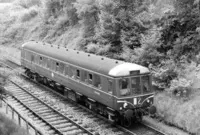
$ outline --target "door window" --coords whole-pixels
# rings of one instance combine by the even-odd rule
[[[131,89],[134,95],[135,94],[141,94],[140,81],[140,77],[132,77],[131,80]]]
[[[129,86],[129,78],[123,78],[119,80],[119,85],[120,95],[122,96],[126,96],[131,94],[131,92]]]
[[[142,84],[141,82],[143,93],[147,93],[151,91],[150,86],[150,77],[148,76],[142,76],[141,78]]]

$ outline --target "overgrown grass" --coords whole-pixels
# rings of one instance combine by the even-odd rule
[[[22,8],[26,8],[27,9],[33,6],[38,6],[38,7],[42,5],[42,1],[40,0],[16,0],[13,2],[17,5],[21,6]]]
[[[11,120],[9,119],[4,115],[0,113],[0,134],[3,135],[28,135],[25,130],[21,128],[17,125]]]
[[[5,114],[0,113],[0,135],[27,135],[27,132],[23,129],[21,128],[11,120],[4,115]],[[7,79],[9,75],[11,75],[15,74],[15,71],[11,71],[7,69],[3,68],[0,68],[0,85],[3,86],[6,84]],[[1,89],[1,94],[12,94],[10,93],[9,93]]]
[[[155,96],[155,104],[157,108],[157,112],[159,115],[159,116],[163,118],[163,120],[170,124],[177,126],[191,133],[196,134],[200,134],[200,123],[199,119],[200,113],[200,102],[199,97],[200,99],[200,94],[199,90],[195,90],[190,96],[191,97],[189,98],[193,100],[185,100],[184,98],[178,98],[168,93],[160,93]]]

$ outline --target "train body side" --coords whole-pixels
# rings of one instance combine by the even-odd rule
[[[64,48],[54,47],[52,45],[48,44],[33,42],[28,42],[22,46],[21,60],[21,64],[26,70],[30,70],[31,72],[55,82],[65,87],[64,93],[63,94],[67,96],[67,91],[74,91],[78,95],[82,95],[86,96],[89,100],[93,102],[97,102],[107,107],[113,111],[116,111],[124,113],[128,110],[137,110],[145,109],[150,106],[153,102],[153,98],[154,92],[149,92],[145,93],[135,94],[131,91],[132,95],[128,96],[122,96],[119,86],[120,86],[119,82],[128,79],[132,82],[132,78],[139,78],[138,89],[142,89],[141,82],[140,83],[142,77],[150,77],[150,73],[148,69],[139,65],[130,63],[126,63],[122,61],[118,61],[111,59],[86,53],[68,49]],[[149,78],[149,88],[151,91],[151,79]],[[130,87],[131,83],[126,85]]]

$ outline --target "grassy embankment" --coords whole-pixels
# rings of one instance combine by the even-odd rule
[[[24,0],[17,0],[12,3],[8,5],[1,9],[0,10],[0,15],[1,19],[0,24],[1,24],[0,31],[1,31],[0,36],[1,34],[0,44],[5,45],[12,45],[17,46],[19,47],[22,43],[33,39],[36,40],[40,41],[44,41],[58,45],[66,45],[69,47],[73,48],[77,48],[77,44],[81,41],[82,37],[82,27],[79,25],[72,26],[65,30],[62,29],[68,18],[62,14],[58,17],[57,17],[56,21],[49,23],[45,23],[45,18],[48,13],[46,13],[47,7],[45,7],[45,2],[47,1],[33,0],[28,1]]]
[[[81,22],[74,25],[69,24],[70,17],[65,15],[66,11],[59,11],[58,14],[54,14],[48,10],[50,5],[46,1],[34,0],[16,0],[15,2],[9,5],[5,8],[0,9],[0,16],[2,19],[0,20],[1,28],[0,26],[1,35],[0,44],[7,45],[13,45],[19,47],[22,43],[32,39],[52,43],[57,45],[66,46],[71,48],[75,48],[79,49],[79,46],[84,43],[84,38],[83,34],[85,29]],[[197,90],[196,81],[192,79],[194,75],[198,73],[198,71],[193,71],[195,72],[189,80],[194,83],[189,84],[194,90],[189,93],[186,98],[178,97],[170,93],[170,90],[165,90],[169,92],[165,92],[161,92],[155,96],[155,104],[158,110],[158,114],[167,122],[171,124],[175,125],[188,131],[194,133],[200,134],[200,119],[197,117],[200,116],[200,109],[198,100],[200,97],[199,91]],[[161,5],[165,2],[158,0],[158,4],[151,7],[155,8],[153,14],[159,18],[161,9],[164,12],[168,12],[169,8],[167,9],[165,5]],[[86,46],[90,52],[91,51],[97,52],[100,50],[99,45],[91,44]],[[103,51],[109,50],[109,46],[104,45]],[[128,50],[127,56],[128,52],[132,55]],[[187,72],[188,74],[191,72]]]
[[[28,134],[25,130],[20,127],[9,118],[4,114],[2,113],[0,113],[0,135],[26,135]],[[12,74],[15,72],[11,73],[11,72],[6,70],[6,69],[0,67],[0,85],[3,86],[5,85],[6,81],[6,77],[8,77],[8,75]],[[1,92],[3,92],[2,90]]]

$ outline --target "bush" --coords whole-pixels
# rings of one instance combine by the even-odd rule
[[[3,135],[27,135],[26,131],[20,128],[11,120],[7,118],[7,117],[0,113],[0,134]]]
[[[41,6],[42,4],[41,0],[15,0],[14,4],[15,2],[15,4],[27,9],[33,6]]]
[[[157,94],[154,99],[154,102],[157,109],[157,114],[158,112],[159,116],[163,118],[165,122],[179,127],[191,133],[196,134],[200,134],[200,123],[199,119],[200,111],[200,103],[199,99],[200,97],[200,93],[197,89],[191,96],[192,97],[190,98],[194,100],[184,100],[185,99],[175,97],[170,94],[166,93],[167,92]]]
[[[87,47],[86,51],[90,53],[97,53],[98,49],[99,51],[100,46],[96,44],[90,43],[87,45]]]
[[[38,12],[36,8],[36,7],[29,9],[23,13],[23,15],[21,17],[21,22],[24,22],[29,21],[33,18],[37,16]]]
[[[189,92],[190,94],[192,89],[191,86],[192,82],[191,81],[186,79],[187,78],[178,78],[171,81],[170,89],[169,87],[168,92],[169,90],[172,94],[173,92],[173,95],[180,97],[189,98]]]
[[[56,23],[56,27],[55,25],[56,29],[62,29],[63,31],[66,30],[66,27],[69,26],[69,20],[67,16],[63,15],[64,16],[60,16],[57,21]]]

